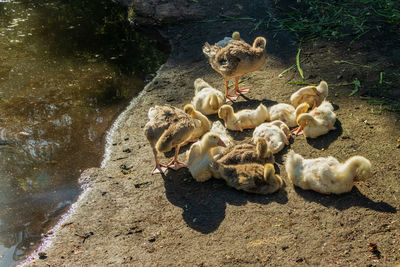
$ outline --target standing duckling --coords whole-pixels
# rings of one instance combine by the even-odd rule
[[[235,113],[231,105],[223,105],[218,112],[219,118],[223,119],[225,123],[226,128],[233,131],[243,131],[243,129],[250,129],[256,127],[265,121],[268,117],[268,111],[266,107],[261,103],[255,110],[248,109],[244,109],[239,111]]]
[[[225,94],[226,98],[232,101],[235,101],[239,95],[250,92],[248,88],[239,89],[239,77],[243,75],[260,69],[264,64],[266,57],[266,53],[265,49],[266,45],[266,39],[263,37],[257,37],[254,41],[252,46],[243,41],[235,41],[224,47],[217,45],[212,46],[206,42],[203,48],[204,55],[208,58],[209,62],[213,69],[222,75],[225,81]],[[235,94],[228,94],[228,84],[231,79],[235,80],[234,90]]]
[[[187,165],[182,162],[178,161],[178,157],[180,146],[191,136],[194,129],[194,122],[185,112],[175,107],[169,105],[159,106],[151,107],[148,112],[149,122],[147,122],[144,128],[144,133],[152,148],[156,164],[151,174],[163,173],[169,167],[176,170]],[[166,165],[160,163],[157,156],[158,152],[166,152],[172,150],[170,149],[175,148],[175,154],[170,163]]]
[[[295,185],[305,190],[313,190],[320,193],[327,194],[333,193],[338,194],[349,192],[357,181],[362,181],[368,178],[371,174],[371,164],[369,160],[361,156],[354,156],[342,163],[333,157],[309,159],[304,159],[301,155],[297,154],[293,150],[288,153],[285,164],[286,171],[291,182]]]
[[[212,148],[219,146],[226,146],[220,138],[218,134],[212,133],[206,133],[201,139],[201,140],[193,144],[187,154],[187,165],[190,172],[194,179],[199,182],[203,182],[209,180],[212,176],[211,172],[209,168],[209,165],[213,160]]]
[[[311,108],[313,109],[321,104],[325,99],[328,95],[328,85],[325,81],[321,81],[319,85],[317,86],[310,86],[304,87],[292,94],[290,99],[291,103],[294,107],[296,107],[302,103],[306,103],[313,107]]]
[[[200,137],[211,129],[211,124],[207,117],[205,116],[200,112],[195,110],[192,104],[188,104],[184,106],[184,112],[190,116],[193,120],[197,120],[199,123],[195,124],[195,128],[192,133],[191,137],[186,141],[187,143],[192,142],[197,142]]]
[[[252,163],[235,165],[226,165],[213,161],[210,165],[212,173],[226,181],[227,185],[232,187],[238,190],[242,190],[247,192],[259,194],[270,194],[275,192],[280,189],[283,185],[283,181],[279,175],[275,174],[275,170],[273,164],[267,163],[264,165],[256,163]]]
[[[198,78],[194,81],[195,95],[193,99],[192,103],[195,109],[199,111],[205,115],[209,115],[218,113],[219,108],[225,103],[225,98],[224,94],[220,91],[214,88],[202,79]]]

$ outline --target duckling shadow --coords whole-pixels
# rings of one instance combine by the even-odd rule
[[[265,100],[250,99],[245,96],[242,95],[241,97],[245,99],[247,101],[236,101],[232,103],[232,106],[236,112],[242,109],[256,109],[260,104],[264,104],[267,107],[277,104],[277,102],[272,100],[264,99]]]
[[[336,140],[343,134],[343,129],[340,121],[336,119],[336,122],[334,126],[336,129],[326,134],[314,139],[308,138],[306,139],[308,144],[309,144],[315,148],[320,149],[324,148],[325,149],[326,149]]]
[[[281,189],[281,190],[273,194],[265,196],[263,195],[249,194],[245,192],[236,190],[227,186],[223,180],[213,179],[203,183],[196,182],[191,176],[187,168],[176,171],[169,171],[163,177],[166,194],[167,199],[174,205],[182,208],[182,217],[189,227],[204,234],[210,233],[216,230],[224,219],[227,203],[237,206],[245,205],[248,201],[253,203],[266,204],[274,201],[281,204],[287,203],[288,199],[286,191]]]
[[[397,209],[391,205],[387,203],[382,201],[376,202],[372,200],[360,192],[357,187],[353,187],[353,189],[348,193],[337,195],[334,194],[328,195],[321,194],[311,190],[304,190],[295,186],[295,191],[306,200],[312,202],[317,202],[321,204],[326,207],[334,207],[339,210],[342,211],[354,206],[362,207],[380,212],[397,213]]]

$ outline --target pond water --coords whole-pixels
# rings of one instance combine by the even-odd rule
[[[105,132],[132,97],[144,87],[146,77],[157,70],[167,57],[162,41],[156,41],[147,37],[128,22],[127,11],[108,0],[95,1],[85,0],[35,0],[23,1],[0,2],[0,222],[0,266],[11,266],[17,264],[39,242],[41,237],[79,194],[78,178],[82,170],[99,165],[103,156]]]

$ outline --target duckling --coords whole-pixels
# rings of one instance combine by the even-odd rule
[[[211,149],[214,160],[215,160],[221,157],[226,149],[229,148],[234,145],[234,143],[233,139],[229,134],[227,130],[222,124],[220,121],[216,121],[212,123],[212,126],[210,130],[210,133],[214,133],[218,134],[220,138],[226,146],[225,147],[221,146],[218,146]]]
[[[273,164],[267,163],[264,165],[256,163],[251,163],[235,165],[225,165],[214,161],[210,163],[210,167],[213,174],[217,174],[218,177],[220,177],[226,181],[227,185],[232,187],[238,190],[242,190],[247,192],[259,194],[270,194],[275,192],[280,189],[283,185],[283,181],[279,175],[275,174],[275,170]]]
[[[144,128],[144,133],[152,148],[156,164],[151,174],[163,173],[169,167],[176,170],[187,165],[182,162],[178,161],[178,157],[180,146],[191,136],[194,129],[194,122],[185,112],[175,107],[169,105],[151,107],[148,112],[149,122],[147,122]],[[160,163],[157,156],[158,152],[165,152],[169,151],[175,146],[175,154],[170,163],[166,165]]]
[[[225,95],[228,100],[235,101],[239,95],[250,92],[248,88],[239,89],[239,77],[247,73],[255,71],[261,68],[264,64],[266,57],[266,53],[265,49],[266,45],[266,39],[263,37],[257,37],[254,41],[252,46],[243,41],[235,41],[224,47],[217,45],[212,46],[206,42],[203,48],[204,55],[208,58],[209,62],[213,69],[222,75],[225,81]],[[236,93],[233,95],[228,94],[228,83],[233,77],[235,81],[234,91]]]
[[[211,129],[211,124],[207,117],[205,116],[200,112],[195,110],[192,104],[188,104],[184,106],[184,112],[190,116],[193,120],[199,120],[198,127],[195,123],[195,128],[190,138],[186,141],[187,143],[192,142],[197,142],[200,137]]]
[[[253,133],[253,139],[252,137],[253,142],[257,142],[261,138],[265,138],[272,153],[275,154],[282,150],[285,145],[289,145],[290,134],[291,136],[290,130],[286,124],[279,120],[268,123],[263,123],[257,127],[255,129]]]
[[[328,95],[328,85],[325,81],[321,81],[319,85],[317,86],[310,86],[304,87],[300,89],[291,95],[290,99],[291,103],[294,107],[296,107],[302,103],[308,103],[312,108],[313,109],[321,104],[325,99]]]
[[[274,163],[274,157],[268,146],[267,142],[265,138],[259,138],[255,145],[246,143],[237,145],[227,149],[222,157],[217,161],[220,163],[226,165],[232,165],[246,163],[257,163],[264,164],[268,162],[270,163]]]
[[[297,126],[296,118],[301,114],[307,112],[309,108],[309,106],[307,103],[303,103],[299,105],[298,105],[296,109],[291,105],[283,103],[279,103],[268,108],[269,115],[269,119],[267,120],[272,121],[279,120],[285,123],[288,127],[293,127]]]
[[[195,95],[193,99],[192,98],[192,103],[195,109],[199,111],[205,115],[209,115],[218,113],[219,108],[225,103],[225,98],[224,94],[220,91],[214,88],[202,79],[198,78],[194,81]]]
[[[233,131],[243,131],[243,129],[250,129],[256,127],[265,121],[268,117],[268,111],[266,107],[261,103],[255,110],[245,109],[239,111],[235,113],[233,108],[229,105],[224,105],[219,109],[218,114],[219,118],[223,119],[225,123],[226,128]]]
[[[336,159],[332,157],[309,159],[304,159],[301,155],[297,154],[293,150],[288,153],[285,164],[286,171],[291,182],[295,185],[305,190],[313,190],[324,194],[328,194],[332,193],[336,194],[340,194],[348,192],[352,189],[354,182],[366,180],[371,174],[371,164],[369,160],[361,156],[354,156],[341,163]]]
[[[209,164],[213,161],[212,148],[219,146],[226,146],[219,136],[218,134],[212,133],[206,133],[201,139],[201,140],[193,144],[190,148],[187,159],[187,165],[190,172],[194,179],[199,182],[203,182],[208,180],[213,176],[209,168]]]
[[[224,47],[233,42],[236,40],[240,40],[243,41],[240,36],[240,33],[238,31],[234,31],[236,32],[233,32],[231,37],[226,37],[222,40],[219,41],[215,44],[221,47]]]
[[[327,101],[323,101],[322,104],[310,112],[302,114],[297,118],[297,122],[299,126],[299,128],[305,136],[311,138],[315,138],[322,135],[327,133],[331,130],[337,129],[334,126],[336,119],[336,115],[333,111],[333,105]],[[296,133],[300,134],[301,132]]]

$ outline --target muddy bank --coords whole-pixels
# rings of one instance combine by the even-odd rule
[[[73,208],[54,231],[48,233],[49,238],[39,250],[33,254],[33,261],[28,262],[29,266],[64,266],[79,265],[86,266],[121,265],[148,266],[156,264],[213,266],[218,265],[292,265],[297,264],[328,265],[393,265],[400,262],[400,222],[397,214],[400,207],[400,156],[397,140],[400,136],[400,123],[398,114],[383,111],[379,114],[371,112],[371,107],[357,95],[350,97],[348,84],[358,72],[350,66],[337,65],[334,60],[348,60],[359,62],[375,51],[341,43],[316,42],[303,45],[304,58],[303,67],[307,82],[316,83],[322,79],[331,84],[328,100],[333,102],[338,118],[337,129],[315,140],[307,140],[301,136],[292,138],[291,145],[276,156],[277,165],[286,184],[285,188],[269,197],[243,193],[228,187],[221,181],[213,179],[205,183],[196,183],[186,169],[170,171],[163,177],[150,175],[154,163],[151,150],[143,134],[149,107],[166,103],[179,107],[189,102],[193,95],[193,81],[199,76],[222,91],[224,81],[211,68],[201,54],[201,47],[205,41],[214,42],[236,30],[241,31],[244,39],[250,42],[258,35],[267,36],[267,64],[260,70],[248,75],[244,85],[253,88],[247,99],[242,98],[234,104],[234,108],[255,107],[261,102],[268,106],[278,102],[288,102],[290,95],[299,88],[287,82],[301,80],[294,68],[280,78],[279,74],[295,62],[296,47],[291,46],[291,36],[283,34],[273,40],[272,33],[253,31],[254,21],[218,21],[172,26],[164,30],[164,35],[171,38],[172,54],[155,78],[118,119],[109,136],[106,155],[101,168],[85,170],[81,178],[85,191]],[[342,160],[357,154],[369,158],[374,165],[374,175],[370,180],[359,184],[350,193],[339,196],[329,196],[298,189],[289,184],[282,163],[289,148],[308,158],[332,155]],[[251,130],[240,133],[231,133],[235,140],[250,139]],[[260,13],[265,6],[241,7],[248,12]],[[375,57],[375,61],[387,64],[385,58]],[[370,243],[377,244],[377,250],[369,250]],[[180,155],[181,160],[185,159],[185,147]],[[172,154],[168,153],[161,160],[166,161]],[[216,116],[209,116],[213,122]]]

